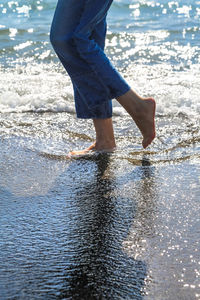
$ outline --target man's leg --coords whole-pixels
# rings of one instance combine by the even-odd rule
[[[72,151],[69,153],[69,157],[78,155],[82,155],[86,154],[91,151],[113,151],[116,147],[114,133],[113,129],[112,118],[111,117],[109,118],[103,118],[93,119],[96,135],[96,139],[94,143],[89,147],[83,150],[76,151]],[[95,40],[102,49],[104,49],[105,44],[106,28],[106,20],[104,19],[96,26],[92,33],[91,38]],[[77,105],[81,106],[76,111],[80,111],[84,109],[88,109],[87,104],[82,101],[81,97],[77,89],[75,87],[74,89],[76,106]],[[103,106],[102,111],[105,115],[109,115],[109,111],[112,115],[112,103],[111,101],[112,100],[108,101],[108,106]],[[103,111],[104,108],[104,113]]]
[[[110,119],[93,119],[96,135],[96,141],[89,147],[83,150],[73,151],[69,152],[68,157],[72,157],[75,156],[88,154],[91,151],[101,151],[112,152],[116,147],[113,128],[112,118],[108,118]]]
[[[138,95],[132,90],[130,90],[125,94],[117,98],[118,102],[122,105],[132,118],[136,124],[140,131],[143,137],[143,141],[142,142],[143,148],[145,148],[151,144],[156,135],[155,128],[155,116],[156,104],[154,99],[150,98],[143,98]]]
[[[112,98],[112,86],[110,89],[106,84],[106,82],[96,70],[91,62],[82,57],[83,49],[90,52],[91,56],[95,56],[99,61],[99,55],[90,51],[90,44],[95,45],[97,52],[104,53],[102,48],[92,36],[95,29],[105,18],[109,7],[112,2],[111,0],[79,0],[58,0],[57,6],[52,24],[50,38],[53,47],[72,80],[75,87],[84,103],[86,103],[90,111],[90,114],[77,113],[78,117],[83,118],[107,118],[111,117],[111,114],[103,115],[102,110]],[[87,36],[86,41],[81,41],[82,46],[77,43],[76,34],[83,25],[84,29],[84,32]],[[123,79],[115,86],[121,91],[116,93],[120,95],[126,92],[130,89]],[[85,28],[85,17],[87,21],[87,28]],[[89,43],[88,48],[87,47],[86,43]],[[101,61],[97,64],[101,65]],[[118,74],[117,77],[121,76],[115,71]],[[111,83],[113,81],[110,77]],[[120,89],[119,84],[122,88]],[[86,49],[84,48],[86,44]],[[106,58],[105,53],[104,56]]]
[[[90,27],[108,12],[107,11],[112,1],[89,0],[86,4],[79,23],[73,36],[73,40],[80,55],[88,64],[97,76],[98,80],[96,81],[101,89],[100,97],[105,92],[110,97],[115,97],[119,102],[123,106],[133,119],[144,137],[142,144],[145,149],[152,142],[155,137],[155,111],[156,105],[154,99],[150,98],[143,98],[138,95],[132,90],[130,88],[124,80],[110,63],[110,62],[103,51],[94,40],[90,39]],[[102,103],[97,94],[93,105],[97,107]],[[81,77],[77,80],[81,90]]]
[[[147,147],[151,142],[155,136],[155,127],[154,123],[155,107],[155,101],[152,99],[144,99],[135,94],[128,85],[110,63],[108,59],[101,48],[91,37],[92,31],[95,27],[105,16],[109,7],[112,2],[111,0],[105,1],[94,0],[82,1],[69,1],[59,0],[61,6],[55,15],[53,28],[52,41],[59,56],[63,60],[63,64],[73,80],[80,95],[93,113],[93,119],[98,119],[102,108],[102,104],[115,97],[124,108],[125,108],[135,121],[143,136],[143,146]],[[74,17],[67,15],[73,7]],[[69,21],[75,20],[75,25],[73,22],[69,24]],[[66,34],[65,29],[65,24],[68,31]],[[61,9],[61,17],[59,14]],[[151,130],[147,129],[151,126]]]

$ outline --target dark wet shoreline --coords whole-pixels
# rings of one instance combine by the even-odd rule
[[[185,162],[173,164],[154,165],[146,156],[140,163],[125,159],[121,159],[115,154],[103,154],[85,159],[78,159],[69,161],[52,159],[44,157],[20,144],[13,146],[13,156],[8,153],[12,151],[7,141],[1,140],[1,175],[0,179],[1,211],[1,248],[0,271],[1,299],[143,299],[198,299],[199,281],[197,269],[199,260],[199,163]]]

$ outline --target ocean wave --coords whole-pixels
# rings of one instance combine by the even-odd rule
[[[16,68],[8,71],[0,70],[0,75],[1,79],[0,86],[0,113],[15,112],[44,112],[46,111],[75,113],[73,97],[73,90],[69,76],[57,69],[54,64],[36,64],[32,65],[30,64],[27,66],[16,66]],[[176,70],[171,66],[162,64],[153,66],[139,65],[132,63],[123,75],[132,87],[138,91],[141,95],[155,97],[157,104],[157,113],[160,115],[175,115],[180,114],[187,115],[190,119],[191,117],[199,118],[200,108],[199,100],[200,80],[199,70],[200,65],[194,65],[189,69],[184,71]],[[114,115],[121,115],[125,113],[116,101],[113,101],[114,111]]]

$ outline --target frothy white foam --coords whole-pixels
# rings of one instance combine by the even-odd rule
[[[0,113],[11,112],[44,112],[46,111],[75,113],[73,97],[73,90],[70,79],[66,74],[56,70],[55,66],[42,66],[41,64],[36,66],[18,67],[14,70],[7,72],[0,70]],[[199,100],[200,81],[199,66],[196,65],[185,71],[174,71],[173,68],[165,64],[161,65],[148,66],[142,65],[130,65],[125,75],[130,85],[140,94],[144,96],[151,96],[155,98],[157,103],[157,114],[168,114],[172,115],[180,113],[199,118],[200,107]],[[121,115],[125,114],[124,109],[115,101],[113,101],[113,107],[114,115]]]
[[[150,96],[154,97],[157,103],[157,113],[167,115],[174,115],[182,113],[190,117],[192,116],[199,119],[199,111],[200,107],[199,102],[200,78],[199,70],[199,66],[195,65],[189,69],[184,71],[174,70],[172,66],[164,64],[165,65],[144,66],[135,66],[130,67],[129,72],[134,69],[134,73],[129,76],[131,86],[136,87],[136,90],[141,94],[148,97]]]
[[[0,108],[0,113],[11,112],[26,112],[30,111],[37,112],[42,112],[46,111],[59,112],[63,111],[73,113],[75,112],[74,105],[72,100],[73,96],[72,86],[71,86],[69,81],[64,75],[53,72],[50,73],[44,70],[33,68],[31,72],[28,68],[24,70],[17,68],[16,72],[1,73],[0,77],[4,79],[1,81]]]

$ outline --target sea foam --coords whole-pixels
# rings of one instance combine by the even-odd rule
[[[0,83],[0,113],[19,112],[64,112],[75,113],[75,108],[73,98],[73,90],[69,76],[62,71],[57,70],[50,65],[43,68],[41,64],[37,66],[17,67],[8,71],[0,71],[0,76],[3,80]],[[181,72],[177,70],[173,70],[173,67],[165,65],[158,65],[150,66],[136,65],[132,64],[124,75],[131,86],[141,95],[145,97],[154,97],[157,103],[157,113],[161,115],[174,115],[182,113],[190,117],[199,118],[200,107],[199,100],[200,80],[199,69],[196,64],[189,69]],[[113,111],[114,115],[121,115],[126,114],[124,110],[117,101],[113,101]]]

